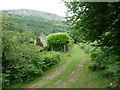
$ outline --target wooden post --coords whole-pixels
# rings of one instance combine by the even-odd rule
[[[66,46],[66,51],[68,51],[68,46]]]
[[[53,51],[53,46],[51,50]]]
[[[64,44],[64,52],[66,52],[66,48]]]

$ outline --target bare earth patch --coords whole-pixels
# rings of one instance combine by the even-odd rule
[[[60,88],[62,86],[62,87],[66,88],[68,86],[66,85],[70,85],[68,84],[78,79],[77,77],[80,71],[84,65],[82,64],[86,61],[84,60],[80,60],[81,63],[76,65],[75,69],[70,73],[68,77],[69,77],[69,80],[68,80],[61,84],[61,86],[59,86],[56,88]]]

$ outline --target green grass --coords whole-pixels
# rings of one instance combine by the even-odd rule
[[[70,58],[72,59],[68,66],[66,66],[66,69],[56,77],[44,84],[44,85],[38,87],[41,88],[104,88],[108,86],[109,82],[110,81],[106,79],[101,76],[102,71],[101,73],[100,71],[98,72],[90,71],[88,68],[88,66],[90,62],[90,56],[87,54],[81,49],[76,45],[74,45],[70,53],[71,57]],[[76,67],[77,65],[82,64],[81,61],[84,60],[86,61],[83,63],[83,67],[79,70],[77,72],[78,67]],[[71,75],[74,70],[74,74],[75,73],[73,76]]]
[[[82,58],[81,58],[82,56],[81,56],[82,54],[79,54],[83,52],[78,53],[79,49],[77,47],[74,46],[73,48],[71,49],[70,55],[71,56],[70,59],[75,59],[71,61],[63,72],[56,77],[54,78],[51,81],[48,81],[45,85],[42,86],[39,86],[43,88],[46,87],[50,85],[51,87],[54,87],[58,85],[54,85],[54,82],[56,82],[56,81],[61,80],[61,82],[65,82],[68,79],[68,75],[71,73],[71,71],[75,69],[75,64],[79,63]],[[76,54],[74,55],[75,52]],[[65,58],[64,56],[63,58]],[[76,52],[77,52],[77,53]]]
[[[47,81],[45,81],[45,83],[38,87],[41,88],[105,88],[109,85],[110,81],[107,79],[102,77],[102,75],[101,75],[103,71],[92,71],[88,69],[89,63],[91,62],[91,58],[90,58],[89,54],[85,53],[83,49],[82,49],[77,45],[73,45],[73,46],[70,50],[70,51],[66,53],[62,53],[61,56],[61,61],[57,64],[53,66],[41,76],[33,78],[33,80],[28,82],[26,82],[22,84],[20,84],[12,85],[11,88],[24,88],[34,84],[35,83],[36,83],[41,80],[45,77],[47,76],[57,68],[62,66],[63,65],[65,66],[63,70],[58,75]],[[81,65],[82,65],[82,67],[77,67]],[[38,88],[37,86],[36,88]],[[66,63],[68,64],[65,64]]]

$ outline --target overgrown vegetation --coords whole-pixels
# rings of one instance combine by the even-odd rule
[[[3,31],[3,35],[2,40],[3,38],[2,47],[2,56],[3,54],[2,61],[2,69],[3,83],[2,81],[3,87],[5,87],[6,89],[7,85],[8,85],[16,83],[21,83],[25,81],[30,79],[35,76],[40,75],[45,71],[52,65],[56,64],[56,63],[60,61],[59,56],[60,53],[52,51],[50,52],[43,51],[45,52],[40,53],[41,47],[36,47],[32,45],[27,42],[22,43],[21,40],[22,36],[21,38],[18,37],[18,35],[21,36],[17,33],[12,31]]]
[[[73,32],[77,32],[73,35],[74,37],[76,33],[79,33],[79,35],[77,35],[77,41],[82,42],[92,43],[95,46],[90,49],[90,53],[93,61],[93,64],[89,67],[93,70],[104,70],[104,75],[108,77],[108,76],[113,77],[113,79],[115,83],[115,87],[120,87],[120,42],[119,36],[120,34],[120,14],[119,16],[120,10],[120,4],[116,2],[103,2],[91,2],[93,3],[87,2],[88,3],[82,2],[67,2],[65,3],[68,8],[68,15],[66,18],[67,22],[69,25],[69,26]],[[87,50],[88,48],[88,44],[86,48]],[[83,46],[84,48],[84,45]]]
[[[60,57],[63,59],[67,57],[68,57],[68,61],[67,59],[65,64],[64,62],[60,67],[62,67],[61,69],[57,68],[58,70],[56,71],[60,73],[59,74],[49,80],[45,81],[46,82],[42,84],[38,87],[41,88],[106,88],[109,84],[109,80],[105,78],[101,77],[102,71],[97,71],[95,72],[88,69],[91,58],[89,55],[90,54],[85,53],[84,50],[79,47],[79,45],[74,44],[67,53],[63,53],[67,55],[67,56]],[[48,77],[50,74],[51,73],[48,73]],[[55,70],[52,71],[55,72]],[[44,75],[43,78],[45,78]],[[55,67],[54,69],[56,69]],[[61,61],[60,62],[61,64]]]
[[[71,43],[70,38],[67,33],[57,33],[60,32],[68,32],[65,25],[63,25],[61,21],[59,21],[51,19],[46,19],[42,17],[27,15],[23,15],[10,13],[6,12],[2,12],[3,17],[0,17],[2,20],[3,33],[2,38],[2,75],[3,79],[2,82],[3,88],[7,88],[9,85],[17,83],[23,83],[24,81],[31,80],[33,77],[42,75],[46,70],[53,65],[54,65],[60,61],[60,52],[56,52],[62,50]],[[103,76],[112,78],[112,82],[110,87],[116,87],[116,88],[120,87],[120,41],[119,37],[120,33],[120,14],[119,16],[120,10],[120,5],[119,3],[107,2],[102,3],[102,2],[93,3],[87,2],[66,2],[65,4],[68,8],[68,12],[66,18],[66,22],[71,30],[70,36],[73,38],[75,43],[81,43],[80,46],[85,49],[85,51],[89,53],[91,56],[91,60],[92,58],[91,64],[88,61],[87,66],[89,63],[89,67],[91,70],[100,72],[101,70]],[[68,66],[66,66],[69,67],[69,71],[68,68],[64,72],[60,74],[61,78],[64,74],[66,74],[65,79],[60,79],[64,81],[67,80],[69,72],[74,73],[70,71],[75,69],[74,65],[78,65],[80,57],[78,56],[79,52],[79,49],[75,47],[76,48],[74,52],[74,53],[78,53],[72,57],[75,59],[75,63],[73,59]],[[38,37],[41,32],[44,32],[47,36],[48,34],[47,41],[47,47],[44,48],[42,47],[33,46],[33,42],[36,37]],[[74,88],[74,85],[79,86],[80,81],[76,81],[72,83],[73,84],[67,85],[66,83],[66,86],[73,86]],[[78,73],[81,75],[87,74],[90,72],[85,69],[87,73],[83,71],[84,72]],[[86,83],[83,82],[83,87]],[[59,77],[57,79],[52,81],[56,81]],[[93,79],[89,78],[91,82],[91,80]],[[52,82],[51,80],[48,84]],[[77,67],[76,71],[79,68]],[[76,82],[79,82],[77,85]],[[78,80],[82,81],[82,79]],[[81,78],[82,76],[78,77]],[[103,82],[102,84],[99,85],[103,85]],[[53,33],[55,34],[50,34]],[[88,81],[87,84],[89,83]]]
[[[48,34],[56,32],[64,32],[65,28],[60,21],[50,19],[46,19],[41,17],[33,16],[22,15],[16,14],[12,14],[5,12],[3,12],[2,15],[3,15],[2,20],[2,61],[2,84],[3,88],[7,88],[8,87],[12,84],[14,85],[16,83],[23,83],[24,81],[28,81],[32,79],[36,76],[40,76],[41,75],[53,65],[54,65],[60,61],[60,52],[50,51],[49,52],[47,51],[42,47],[34,46],[33,40],[41,33],[39,32],[43,32],[47,34]]]

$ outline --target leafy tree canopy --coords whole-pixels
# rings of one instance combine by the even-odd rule
[[[69,23],[70,28],[76,31],[81,35],[78,36],[82,38],[81,39],[86,41],[88,42],[92,42],[97,41],[101,47],[115,47],[112,49],[117,51],[115,52],[118,53],[118,51],[120,55],[120,38],[119,40],[120,31],[120,5],[119,3],[115,3],[109,2],[110,3],[104,2],[106,3],[100,2],[98,3],[94,2],[90,3],[92,2],[84,3],[86,2],[67,2],[65,3],[68,8],[68,13],[66,18],[68,25]]]
[[[117,2],[67,2],[64,4],[68,7],[68,11],[66,19],[69,26],[74,33],[72,33],[73,37],[75,37],[74,39],[77,39],[78,41],[82,41],[90,43],[91,42],[97,47],[93,49],[92,47],[91,51],[93,51],[90,53],[93,61],[92,69],[94,69],[101,68],[105,70],[103,75],[115,77],[113,79],[115,82],[120,84],[120,45],[120,38],[119,40],[120,32],[120,4]],[[76,33],[80,33],[79,34],[79,35],[77,34],[77,38],[74,36],[76,36]]]
[[[63,50],[64,46],[65,45],[66,45],[70,42],[70,38],[67,33],[56,33],[48,35],[47,40],[47,44],[51,49],[53,46],[53,49],[58,50],[62,48]]]

